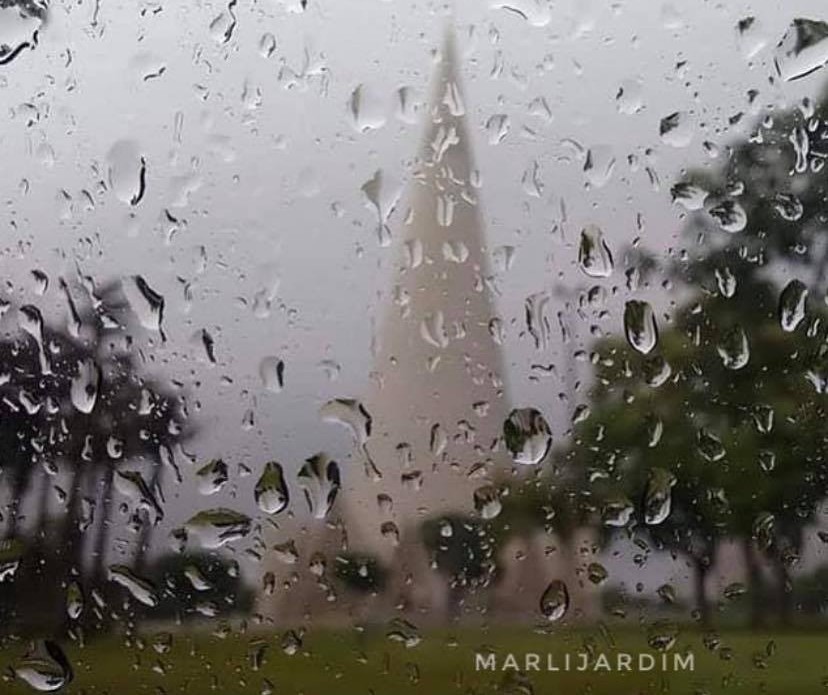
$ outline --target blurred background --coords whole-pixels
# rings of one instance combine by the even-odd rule
[[[828,432],[825,428],[828,382],[828,17],[818,1],[703,4],[526,0],[436,2],[273,0],[186,1],[0,0],[0,86],[5,126],[0,133],[0,259],[0,663],[3,693],[281,693],[414,691],[641,693],[815,693],[826,687]],[[693,672],[531,672],[520,659],[524,653],[607,655],[694,655]],[[521,668],[479,672],[474,654],[518,655]]]

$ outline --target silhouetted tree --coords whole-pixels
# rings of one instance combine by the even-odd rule
[[[448,514],[425,521],[421,526],[421,537],[437,571],[445,575],[448,583],[449,595],[448,614],[453,618],[458,616],[465,596],[479,587],[488,585],[495,576],[496,564],[494,555],[495,543],[486,525],[477,520],[454,514]]]
[[[31,304],[14,309],[7,303],[0,341],[0,361],[4,368],[0,384],[0,480],[7,497],[5,538],[21,540],[26,550],[14,579],[14,591],[7,593],[4,610],[14,621],[27,623],[27,611],[37,609],[51,621],[64,613],[62,593],[71,580],[105,595],[105,567],[117,476],[129,470],[146,482],[144,498],[160,496],[162,466],[174,467],[173,448],[191,436],[194,430],[187,425],[183,399],[153,379],[142,376],[132,335],[134,324],[118,282],[96,288],[89,277],[74,285],[60,282],[67,309],[67,328],[61,331],[46,324],[39,309]],[[151,524],[160,521],[158,513],[149,519],[147,500],[134,495],[128,500],[138,537],[135,560],[140,561],[147,547]],[[55,491],[64,509],[53,518],[49,510],[51,491]]]

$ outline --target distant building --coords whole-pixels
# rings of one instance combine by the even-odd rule
[[[447,579],[437,571],[420,538],[422,522],[448,514],[479,518],[487,496],[484,489],[501,480],[512,465],[501,441],[503,423],[509,415],[496,311],[493,304],[490,274],[463,97],[457,74],[453,37],[449,32],[444,45],[427,114],[426,131],[404,211],[405,223],[393,231],[396,260],[390,303],[381,317],[372,387],[362,402],[373,422],[364,452],[354,452],[354,458],[365,457],[366,469],[352,464],[344,473],[339,505],[342,528],[313,535],[306,547],[324,548],[330,575],[336,554],[342,551],[369,554],[390,570],[389,582],[381,595],[353,602],[341,597],[329,603],[329,614],[341,618],[345,609],[355,618],[386,619],[397,613],[442,618],[449,604]],[[502,555],[506,565],[500,593],[494,588],[473,597],[478,604],[499,604],[514,617],[532,615],[545,586],[553,579],[572,581],[571,554],[546,551],[551,539],[539,532],[536,538],[512,541]],[[279,601],[276,617],[295,614],[299,605],[317,604],[316,615],[323,607],[305,591],[296,592],[305,597]]]

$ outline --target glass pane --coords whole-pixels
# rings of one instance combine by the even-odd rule
[[[826,688],[828,433],[828,205],[828,20],[823,3],[612,3],[536,0],[443,3],[298,0],[190,1],[0,0],[0,86],[6,122],[0,138],[4,278],[0,306],[0,692],[85,694],[458,692],[465,693],[814,693]]]

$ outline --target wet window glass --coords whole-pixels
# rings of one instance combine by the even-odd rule
[[[0,692],[105,695],[380,693],[818,693],[828,685],[828,205],[828,8],[819,1],[707,3],[561,0],[412,0],[0,0],[0,263]]]

